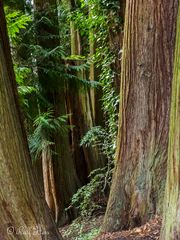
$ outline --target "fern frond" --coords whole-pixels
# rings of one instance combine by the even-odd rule
[[[40,114],[34,121],[34,125],[35,129],[33,134],[29,137],[29,145],[32,156],[33,155],[37,160],[43,149],[49,145],[53,145],[54,143],[51,139],[55,133],[61,134],[62,135],[67,134],[67,133],[70,128],[70,127],[67,123],[68,115],[58,116],[59,117],[54,117],[54,113],[52,109],[48,109],[48,111]]]
[[[19,33],[21,29],[25,29],[27,26],[32,20],[30,15],[23,14],[22,12],[18,11],[11,11],[6,5],[5,10],[6,18],[8,30],[8,33],[10,37],[11,41],[13,41],[15,43]]]

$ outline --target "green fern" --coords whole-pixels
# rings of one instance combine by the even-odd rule
[[[68,115],[54,117],[54,113],[52,109],[48,109],[47,112],[46,112],[39,114],[34,121],[34,125],[35,129],[33,134],[29,137],[29,148],[34,160],[38,160],[40,156],[44,148],[45,148],[50,145],[54,145],[54,142],[50,139],[52,139],[53,135],[57,133],[62,135],[67,134],[68,131],[72,126],[67,125],[67,123]]]
[[[13,10],[12,12],[9,7],[6,6],[5,9],[6,18],[8,30],[8,34],[9,36],[11,41],[15,44],[19,35],[21,29],[25,29],[31,21],[32,21],[31,16],[21,13],[23,12]]]

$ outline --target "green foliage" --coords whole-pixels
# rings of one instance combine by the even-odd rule
[[[7,24],[13,51],[16,77],[21,103],[27,107],[32,100],[29,96],[36,95],[37,100],[35,108],[39,111],[39,109],[46,109],[54,104],[49,102],[46,93],[64,89],[67,82],[71,89],[79,89],[80,86],[87,87],[101,86],[103,93],[101,101],[105,119],[105,127],[97,126],[88,131],[80,143],[87,147],[97,145],[100,151],[108,160],[107,166],[101,169],[97,169],[90,174],[90,182],[79,190],[73,197],[72,201],[72,205],[78,208],[82,216],[91,216],[94,212],[104,210],[104,202],[100,200],[105,198],[111,183],[114,156],[116,144],[117,124],[117,117],[119,96],[117,95],[113,85],[116,72],[113,71],[112,66],[115,60],[115,54],[109,46],[109,31],[117,32],[121,21],[118,15],[119,7],[119,1],[101,0],[80,0],[78,7],[69,13],[68,9],[61,4],[59,5],[58,9],[50,8],[46,11],[38,12],[34,12],[34,18],[31,24],[31,17],[18,11],[11,11],[6,7]],[[54,147],[53,136],[58,133],[63,135],[67,133],[69,127],[67,124],[67,116],[62,116],[56,117],[52,109],[47,110],[47,112],[39,113],[35,118],[33,125],[34,132],[29,136],[30,149],[34,159],[38,159],[43,149],[49,146]],[[70,55],[70,21],[74,21],[75,27],[79,29],[82,39],[85,39],[84,43],[82,56]],[[90,81],[82,77],[82,72],[87,72],[92,61],[99,69],[100,73],[98,81]],[[20,42],[26,50],[27,56],[23,60],[18,58],[15,49]],[[89,49],[88,40],[96,42],[96,51],[93,57],[89,57]],[[28,37],[28,43],[21,41],[20,32],[29,26],[23,37]],[[83,235],[77,240],[84,239],[90,239],[93,232],[85,237]],[[58,11],[58,19],[52,17],[55,11]],[[26,113],[31,114],[32,109],[25,109]],[[61,45],[57,46],[60,41]]]
[[[101,0],[88,0],[90,1],[81,0],[80,6],[70,13],[70,19],[73,20],[76,26],[80,31],[82,35],[87,35],[90,39],[90,41],[96,42],[96,46],[95,53],[91,60],[100,71],[99,79],[99,83],[103,91],[103,95],[101,101],[104,114],[105,118],[105,127],[104,129],[97,127],[90,130],[80,144],[86,143],[88,139],[88,145],[93,144],[100,146],[102,151],[109,160],[114,158],[116,143],[117,127],[119,96],[116,92],[116,90],[114,87],[114,80],[117,74],[112,67],[117,57],[113,49],[110,48],[109,43],[109,35],[110,31],[114,31],[117,35],[121,25],[122,20],[119,16],[119,12],[120,8],[119,1]]]
[[[17,53],[16,49],[22,39],[22,30],[24,31],[32,20],[30,15],[23,14],[21,11],[13,10],[6,6],[5,9],[6,19],[7,23],[8,33],[10,39],[12,51],[12,54],[14,62],[14,68],[16,79],[16,81],[18,85],[18,90],[20,102],[23,108],[23,109],[27,111],[29,104],[28,98],[30,94],[36,93],[37,89],[32,84],[30,80],[31,79],[30,77],[32,73],[32,69],[26,66],[27,67],[21,66],[21,65],[18,61],[17,57]]]
[[[100,230],[95,228],[96,229],[92,229],[90,232],[86,233],[85,234],[80,232],[81,233],[78,237],[78,238],[75,239],[78,240],[93,240],[100,232]]]
[[[100,231],[100,228],[97,227],[96,218],[95,220],[91,220],[90,223],[88,222],[88,228],[90,227],[90,229],[86,230],[87,226],[87,223],[82,220],[84,219],[79,219],[79,218],[73,221],[73,222],[63,234],[63,238],[69,240],[92,240],[99,235]],[[86,219],[87,221],[89,220],[87,219]],[[93,225],[91,226],[89,226],[89,225]]]
[[[91,146],[97,146],[99,150],[99,152],[105,155],[109,161],[112,161],[114,157],[115,149],[115,144],[112,140],[112,136],[102,127],[101,126],[97,126],[92,128],[91,128],[82,139],[80,143],[81,146],[84,145],[87,147]]]
[[[70,15],[69,18],[75,23],[77,28],[80,30],[82,35],[90,36],[89,35],[89,30],[93,31],[94,33],[94,38],[102,42],[103,40],[102,35],[104,35],[106,40],[108,36],[107,32],[110,30],[113,31],[119,31],[120,26],[122,22],[122,20],[119,16],[119,12],[120,8],[118,0],[111,1],[109,0],[105,1],[101,0],[92,0],[84,1],[86,0],[81,0],[80,2],[80,6],[75,9],[72,10]]]
[[[20,36],[19,34],[22,29],[26,29],[26,28],[31,21],[31,16],[21,13],[23,12],[13,10],[13,11],[8,7],[6,5],[5,10],[6,18],[8,30],[8,34],[13,45],[15,45],[20,38]]]
[[[107,167],[97,169],[91,172],[90,176],[89,174],[90,181],[89,183],[78,190],[76,194],[74,194],[71,202],[72,206],[76,207],[79,211],[80,215],[83,217],[89,217],[93,215],[94,213],[99,212],[104,212],[106,206],[105,201],[105,191],[110,186],[112,175],[112,168],[110,168],[106,166]]]
[[[61,4],[59,4],[58,9],[58,20],[56,17],[52,17],[56,10],[52,5],[52,7],[40,12],[35,12],[34,22],[28,32],[33,37],[29,44],[26,45],[29,54],[28,63],[26,63],[34,69],[38,67],[38,75],[41,75],[42,81],[40,78],[39,85],[39,90],[49,88],[47,89],[53,90],[59,88],[59,90],[64,89],[64,84],[68,83],[72,90],[73,89],[88,87],[96,87],[97,83],[95,81],[91,82],[87,79],[83,79],[79,73],[87,71],[89,67],[89,61],[82,56],[70,56],[70,31],[69,26],[67,20],[67,9]],[[59,41],[61,44],[58,46]]]
[[[102,206],[96,202],[95,196],[98,196],[99,199],[104,197],[110,188],[114,163],[114,159],[116,144],[117,128],[119,97],[114,86],[114,80],[117,73],[113,70],[112,66],[117,58],[116,53],[109,45],[109,35],[110,31],[118,33],[120,24],[122,21],[119,17],[118,13],[119,9],[119,1],[99,0],[91,0],[87,1],[81,0],[81,6],[70,14],[70,18],[74,21],[82,36],[87,35],[90,41],[96,42],[96,46],[95,53],[91,60],[100,71],[99,81],[103,94],[101,101],[105,119],[105,127],[97,126],[94,127],[88,131],[81,141],[81,145],[85,145],[86,147],[93,146],[97,146],[99,150],[108,160],[107,166],[101,169],[97,169],[97,171],[93,171],[88,184],[80,189],[78,191],[73,197],[72,201],[72,205],[75,205],[80,211],[80,215],[85,217],[93,214],[93,211],[100,210]],[[86,13],[90,12],[90,14]]]
[[[61,134],[62,135],[67,134],[68,129],[71,127],[67,125],[67,120],[68,116],[61,116],[55,117],[52,109],[50,109],[46,112],[42,113],[38,115],[34,121],[34,127],[35,129],[33,133],[29,138],[29,144],[30,150],[34,160],[39,159],[40,155],[41,154],[43,149],[50,145],[54,145],[54,142],[51,141],[53,135],[57,133]]]
[[[116,91],[113,85],[114,81],[115,74],[116,74],[111,68],[111,64],[113,63],[115,56],[114,57],[112,53],[109,53],[109,49],[107,48],[102,52],[105,54],[104,58],[97,64],[101,64],[101,73],[99,77],[103,92],[103,95],[101,100],[102,102],[102,106],[106,119],[106,124],[105,129],[108,135],[111,140],[110,147],[112,147],[113,153],[112,151],[112,156],[114,156],[116,145],[117,128],[118,124],[117,125],[118,116],[119,96],[116,92]],[[96,54],[98,59],[99,50],[101,52],[102,49],[98,49]]]
[[[28,82],[27,79],[30,79],[29,75],[30,76],[32,72],[30,68],[26,67],[21,67],[16,64],[14,64],[14,68],[16,79],[16,81],[18,85],[18,89],[19,99],[22,106],[24,110],[29,108],[29,95],[36,94],[37,92],[37,88],[31,84],[31,81]]]

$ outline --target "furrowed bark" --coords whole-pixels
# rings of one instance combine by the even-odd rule
[[[2,2],[0,2],[0,133],[1,131],[0,138],[0,189],[0,239],[5,240],[9,239],[14,240],[28,240],[33,239],[38,240],[43,239],[48,240],[53,239],[55,240],[62,239],[56,228],[44,198],[38,187],[35,176],[33,175],[31,161],[24,129],[24,127],[20,118],[20,112],[18,103],[17,90],[11,57],[9,44],[6,27],[5,19]]]
[[[153,214],[162,212],[162,201],[164,194],[164,185],[166,177],[167,146],[168,142],[169,111],[172,75],[173,54],[175,35],[175,24],[177,8],[177,0],[161,0],[157,2],[149,0],[130,0],[126,2],[125,28],[122,63],[120,102],[119,133],[118,131],[116,158],[116,165],[113,178],[111,191],[103,226],[103,231],[115,231],[121,229],[125,229],[145,223]]]

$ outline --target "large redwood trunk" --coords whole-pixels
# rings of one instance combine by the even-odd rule
[[[180,240],[180,67],[179,69],[180,63],[180,57],[179,59],[180,53],[180,5],[179,7],[178,17],[177,24],[177,28],[176,43],[174,65],[174,72],[172,88],[171,106],[170,127],[169,133],[168,156],[167,181],[166,184],[165,198],[164,213],[162,230],[161,235],[161,240]]]
[[[111,191],[108,204],[103,226],[103,231],[114,231],[135,226],[144,223],[155,213],[161,213],[162,207],[162,201],[164,194],[164,185],[166,177],[167,146],[169,118],[169,112],[172,71],[173,56],[175,33],[175,25],[177,6],[177,0],[161,0],[157,1],[145,0],[128,0],[126,4],[125,29],[122,65],[122,76],[121,80],[119,130],[117,143],[116,162]]]
[[[26,138],[22,122],[20,118],[20,113],[17,98],[17,89],[12,64],[4,14],[3,9],[2,0],[0,3],[0,133],[0,184],[1,188],[0,193],[0,239],[5,240],[11,239],[14,240],[28,240],[32,239],[37,240],[44,239],[48,240],[53,239],[55,240],[62,239],[55,226],[44,198],[38,187],[35,176],[33,175],[31,161]]]

